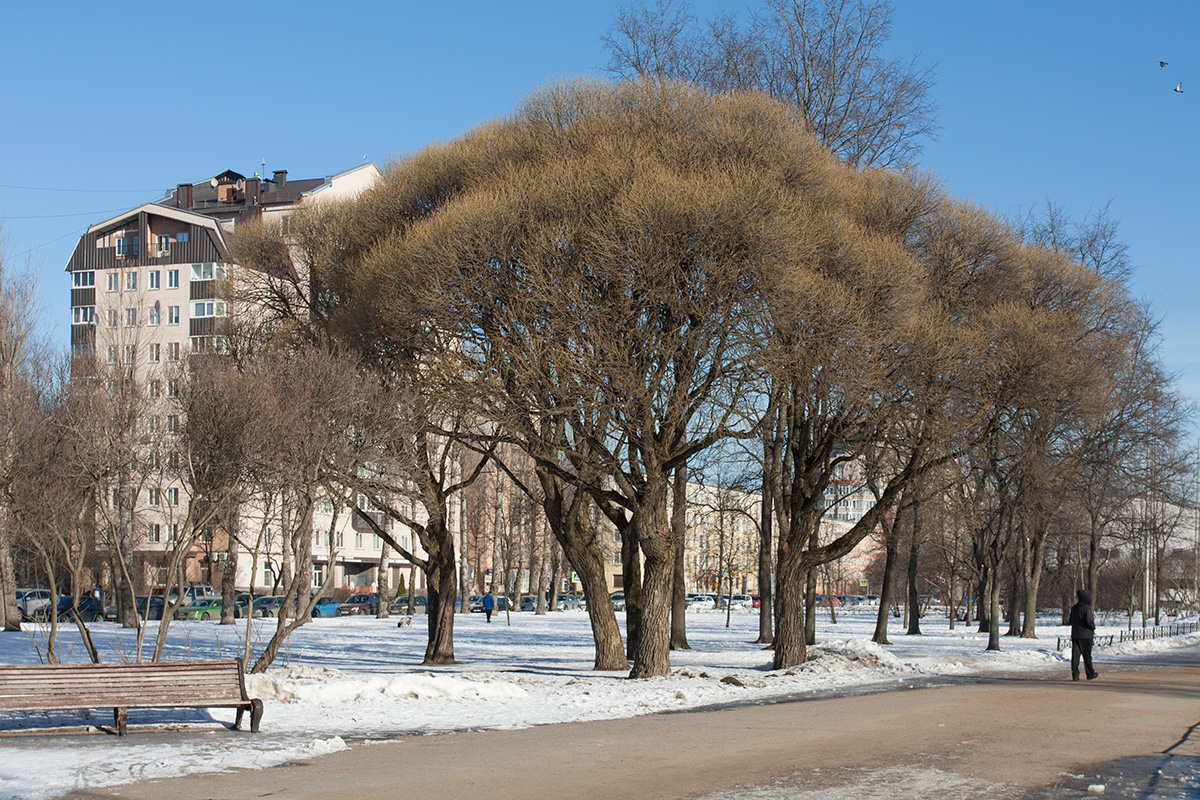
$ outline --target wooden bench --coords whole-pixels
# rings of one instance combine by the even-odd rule
[[[234,729],[239,729],[245,710],[251,711],[251,732],[258,732],[263,709],[262,701],[248,697],[241,661],[223,661],[56,665],[0,665],[0,711],[39,711],[114,708],[114,726],[119,736],[125,736],[127,731],[127,712],[129,708],[237,708]]]

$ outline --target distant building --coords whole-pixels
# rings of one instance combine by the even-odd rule
[[[159,201],[144,204],[91,226],[80,239],[65,268],[71,275],[71,348],[76,357],[94,357],[99,365],[123,369],[146,394],[146,417],[139,422],[146,437],[174,432],[183,423],[172,409],[172,366],[192,352],[224,351],[231,310],[219,291],[220,282],[238,268],[229,256],[228,237],[243,221],[275,218],[286,228],[289,213],[302,203],[352,197],[369,187],[382,174],[374,164],[366,163],[329,177],[290,180],[286,171],[275,171],[269,180],[228,170],[206,181],[180,184]],[[343,512],[334,538],[327,535],[334,508],[323,502],[314,521],[314,581],[318,582],[332,566],[335,586],[369,589],[377,584],[381,541],[364,523]],[[147,583],[160,583],[165,578],[154,554],[166,552],[186,516],[187,487],[170,486],[137,491],[138,497],[116,501],[130,503],[135,545],[147,574],[140,578]],[[211,541],[198,544],[187,565],[189,580],[216,581],[213,570],[220,568]],[[269,587],[278,570],[278,559],[267,558],[253,578],[256,587]],[[238,587],[250,586],[249,558],[239,558]],[[410,531],[395,532],[402,544],[419,548]],[[391,587],[408,564],[392,563]],[[336,564],[329,565],[331,548],[337,553]]]

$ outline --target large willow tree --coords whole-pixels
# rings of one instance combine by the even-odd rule
[[[689,459],[726,437],[760,435],[740,420],[761,418],[768,386],[783,409],[775,492],[778,519],[776,668],[798,664],[806,658],[801,590],[811,569],[845,554],[873,530],[911,482],[963,452],[986,429],[988,393],[980,388],[1005,379],[998,311],[1023,301],[1021,267],[1036,259],[999,226],[994,235],[961,237],[981,253],[945,240],[943,223],[964,213],[927,180],[843,165],[809,132],[795,108],[754,93],[715,95],[685,84],[651,81],[617,84],[583,81],[541,90],[510,116],[392,165],[372,192],[328,218],[315,280],[329,304],[327,324],[385,365],[415,331],[438,331],[445,346],[396,363],[439,381],[433,396],[490,423],[492,433],[523,445],[546,485],[561,487],[563,504],[589,494],[643,560],[641,614],[630,627],[631,677],[648,677],[668,672],[673,555],[682,544],[669,522],[671,476]],[[830,542],[818,537],[824,492],[841,464],[863,463],[882,488],[879,502],[852,529]],[[564,525],[557,531],[594,599],[599,550],[572,546]],[[599,660],[611,665],[615,629],[603,604],[593,612]],[[1044,312],[1034,307],[1022,335],[1034,335]]]

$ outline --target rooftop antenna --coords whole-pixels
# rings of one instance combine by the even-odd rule
[[[262,174],[265,180],[266,171],[266,167],[265,169],[266,162],[264,157],[261,162]]]

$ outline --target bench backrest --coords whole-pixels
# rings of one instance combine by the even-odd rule
[[[0,665],[0,710],[50,710],[119,707],[227,707],[248,705],[241,664],[238,660],[224,661],[111,664],[45,665]]]

